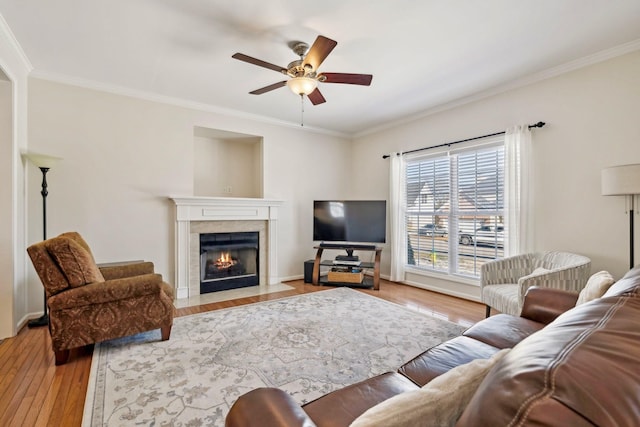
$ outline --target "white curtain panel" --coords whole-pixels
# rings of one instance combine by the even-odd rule
[[[389,214],[391,261],[390,281],[404,281],[404,268],[407,261],[406,240],[407,239],[405,217],[405,160],[401,153],[390,153],[390,179]]]
[[[505,243],[505,257],[528,253],[532,251],[533,238],[531,208],[532,191],[531,186],[532,179],[531,174],[531,132],[528,125],[519,125],[506,130],[505,137],[505,213],[507,236]]]

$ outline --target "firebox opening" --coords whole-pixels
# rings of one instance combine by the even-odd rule
[[[212,233],[200,234],[200,288],[201,294],[218,291],[259,285],[259,232],[226,232],[224,233]]]

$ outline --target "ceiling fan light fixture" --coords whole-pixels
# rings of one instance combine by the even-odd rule
[[[318,87],[318,82],[316,79],[305,77],[294,77],[287,81],[287,85],[292,92],[297,95],[308,95],[314,91]]]

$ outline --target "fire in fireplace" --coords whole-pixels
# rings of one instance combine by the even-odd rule
[[[200,288],[201,294],[218,291],[259,285],[259,232],[226,232],[224,233],[212,233],[200,234]]]

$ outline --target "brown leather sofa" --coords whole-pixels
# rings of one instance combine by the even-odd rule
[[[256,389],[240,397],[231,409],[226,419],[226,427],[269,426],[347,426],[368,409],[400,393],[415,390],[453,368],[479,358],[488,358],[503,348],[512,348],[489,372],[473,395],[456,424],[461,427],[506,426],[640,426],[640,268],[636,267],[610,288],[602,298],[574,307],[578,294],[547,288],[530,288],[520,317],[500,314],[488,318],[471,327],[460,336],[432,348],[403,365],[397,372],[387,373],[341,389],[301,406],[282,390],[271,388]],[[426,419],[421,425],[430,425]]]
[[[174,293],[171,286],[163,282],[161,275],[154,273],[154,265],[150,262],[136,262],[97,266],[87,242],[77,232],[70,232],[32,245],[26,249],[44,287],[49,311],[49,327],[56,365],[66,363],[70,349],[155,329],[161,329],[161,340],[169,340],[175,309],[173,305]]]

